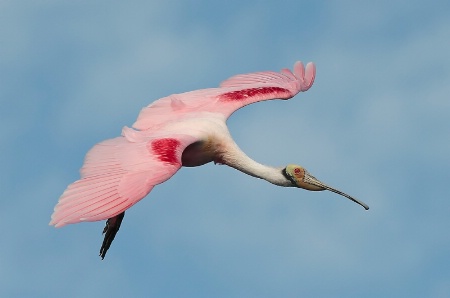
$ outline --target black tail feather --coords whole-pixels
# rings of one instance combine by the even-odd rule
[[[107,220],[106,225],[103,231],[105,235],[102,245],[100,249],[100,254],[99,254],[102,259],[103,260],[114,239],[116,235],[119,230],[121,224],[124,217],[125,212],[123,212]]]

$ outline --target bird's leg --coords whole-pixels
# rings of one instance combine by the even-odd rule
[[[215,157],[213,160],[214,164],[217,165],[223,165],[225,164],[224,160],[220,157]]]
[[[100,255],[102,259],[103,260],[110,246],[116,235],[119,230],[121,223],[124,217],[125,212],[123,212],[111,218],[110,218],[106,221],[106,225],[104,229],[103,230],[103,234],[106,234],[105,235],[100,251]]]

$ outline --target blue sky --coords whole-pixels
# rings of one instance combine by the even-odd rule
[[[450,187],[448,182],[450,165],[450,5],[448,1],[308,1],[185,1],[179,4],[167,1],[0,1],[0,64],[1,194],[0,297],[141,297],[450,297]],[[315,86],[291,100],[266,102],[239,110],[229,120],[230,131],[241,148],[254,159],[269,165],[301,164],[319,179],[360,199],[372,208],[368,211],[335,194],[277,187],[223,166],[208,165],[198,168],[183,169],[126,213],[122,228],[103,262],[98,256],[104,222],[77,224],[58,229],[48,226],[52,209],[67,185],[77,179],[85,153],[97,142],[119,135],[122,127],[133,123],[142,107],[165,95],[215,86],[233,74],[291,67],[296,60],[313,61],[318,65]]]

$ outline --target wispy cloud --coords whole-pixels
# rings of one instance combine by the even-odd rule
[[[374,296],[446,297],[449,292],[447,254],[450,244],[445,228],[449,224],[446,176],[450,165],[448,134],[450,59],[448,5],[444,0],[425,5],[418,1],[340,1],[323,5],[292,1],[285,4],[230,3],[227,7],[214,7],[209,3],[173,6],[163,2],[135,2],[106,5],[100,2],[22,4],[6,0],[0,4],[0,35],[4,41],[0,50],[0,117],[3,208],[0,224],[6,228],[0,250],[0,292],[6,296],[40,294],[50,297],[69,295],[113,296],[152,294],[159,297],[182,296]],[[235,73],[290,67],[296,59],[314,60],[319,70],[314,88],[286,102],[266,102],[235,112],[228,124],[236,141],[252,158],[278,167],[290,163],[301,163],[319,178],[369,203],[369,212],[331,193],[311,193],[295,189],[282,189],[225,167],[209,165],[196,169],[183,169],[128,212],[109,256],[101,263],[96,256],[104,223],[81,224],[56,230],[47,226],[52,207],[66,185],[76,178],[85,152],[96,142],[119,134],[122,126],[132,124],[140,109],[160,96],[219,85],[220,81]]]

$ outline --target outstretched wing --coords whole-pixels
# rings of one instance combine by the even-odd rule
[[[313,63],[308,63],[305,68],[302,62],[296,62],[294,66],[293,72],[288,69],[284,69],[279,72],[267,71],[233,76],[222,83],[219,88],[214,88],[198,90],[179,94],[175,94],[158,100],[141,110],[137,120],[133,125],[134,128],[141,130],[147,130],[156,127],[162,126],[171,121],[178,121],[187,117],[192,113],[196,113],[207,112],[220,114],[226,119],[235,111],[242,107],[255,102],[277,98],[282,99],[288,99],[294,96],[299,92],[308,90],[313,84],[315,77],[315,67]]]
[[[81,171],[81,179],[68,186],[56,205],[50,224],[57,226],[86,221],[96,221],[111,218],[121,213],[146,196],[154,186],[167,180],[181,167],[181,158],[183,150],[189,145],[199,140],[198,132],[192,132],[189,127],[173,129],[177,126],[170,125],[170,132],[164,130],[167,125],[189,118],[214,116],[225,120],[236,110],[246,105],[259,101],[278,98],[289,99],[299,92],[308,90],[314,82],[315,74],[315,65],[309,62],[305,68],[301,62],[296,62],[293,71],[284,68],[281,72],[261,72],[235,76],[223,82],[219,88],[207,89],[172,95],[156,101],[142,110],[133,126],[140,131],[124,128],[123,136],[102,142],[94,146],[88,153]]]
[[[144,137],[125,127],[123,136],[101,142],[93,147],[86,156],[84,164],[81,170],[81,179],[69,185],[61,197],[54,210],[50,224],[59,227],[64,225],[86,221],[96,221],[110,218],[124,211],[146,196],[154,186],[167,180],[181,167],[181,156],[184,149],[190,144],[197,140],[194,136],[183,134],[169,134],[159,133],[155,135]]]

